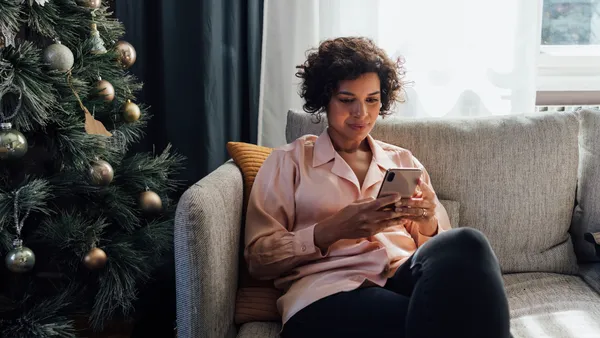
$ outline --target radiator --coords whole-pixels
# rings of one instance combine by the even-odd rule
[[[576,111],[582,109],[589,109],[600,110],[600,104],[596,105],[540,105],[536,106],[536,112],[563,112]]]

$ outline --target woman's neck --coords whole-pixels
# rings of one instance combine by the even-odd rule
[[[349,140],[345,138],[334,130],[328,127],[328,133],[333,145],[334,149],[339,153],[354,153],[359,150],[364,151],[370,151],[370,149],[367,138],[363,138],[362,140]]]

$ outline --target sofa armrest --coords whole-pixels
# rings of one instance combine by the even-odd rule
[[[174,242],[176,285],[177,323],[178,337],[183,338],[236,337],[236,331],[234,323],[235,300],[238,280],[239,246],[241,227],[243,200],[243,182],[240,169],[230,160],[186,190],[179,201],[176,212],[174,230]]]
[[[590,287],[600,294],[600,263],[584,263],[579,265],[579,273],[581,277],[586,283],[590,285]]]

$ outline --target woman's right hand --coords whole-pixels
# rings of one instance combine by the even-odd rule
[[[393,194],[375,199],[371,197],[366,199],[355,201],[328,218],[320,222],[315,226],[314,235],[315,245],[319,247],[322,252],[326,252],[328,247],[337,241],[343,239],[357,239],[371,236],[386,228],[399,223],[399,218],[404,215],[393,210],[380,210],[385,206],[399,202],[401,198],[399,194]]]

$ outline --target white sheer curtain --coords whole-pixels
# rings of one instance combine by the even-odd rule
[[[304,62],[307,49],[315,47],[324,39],[340,36],[360,35],[370,37],[393,57],[403,56],[408,73],[406,79],[413,83],[406,91],[406,102],[395,106],[394,111],[403,116],[468,116],[533,112],[535,104],[535,77],[541,30],[541,0],[274,0],[266,0],[264,17],[263,52],[259,130],[259,143],[268,146],[278,146],[285,143],[284,129],[287,109],[302,109],[302,101],[298,96],[298,80],[295,76],[295,66]]]

